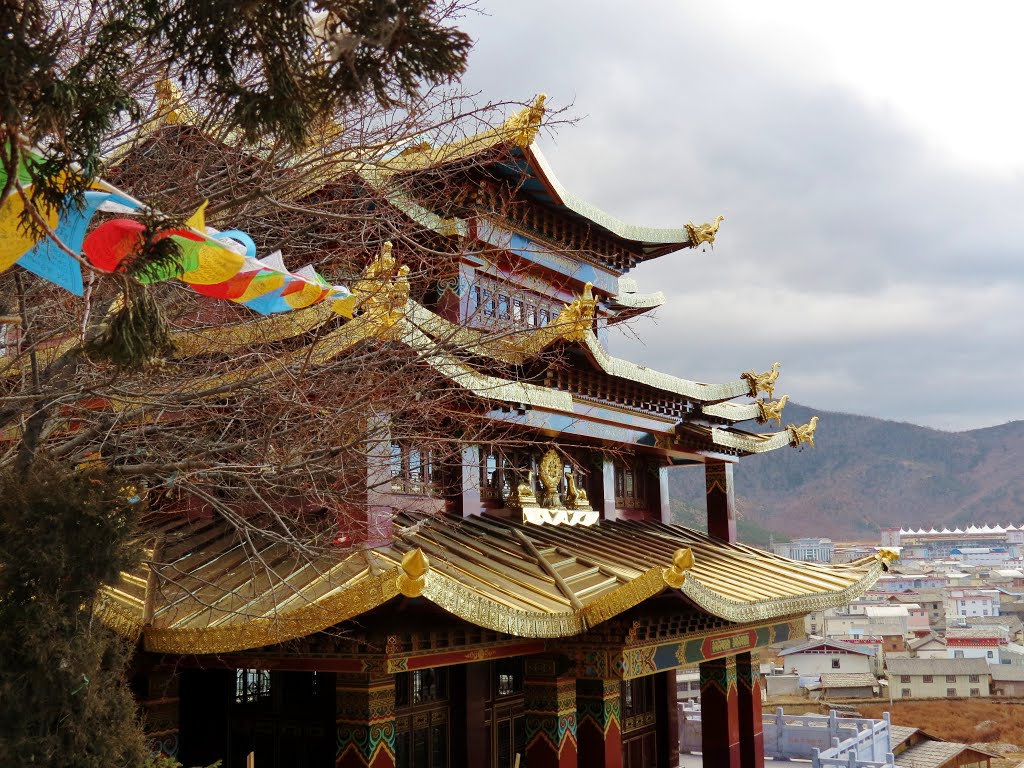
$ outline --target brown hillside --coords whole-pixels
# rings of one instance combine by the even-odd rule
[[[891,526],[962,526],[972,523],[1024,523],[1024,422],[1014,422],[991,428],[958,433],[944,432],[903,423],[847,414],[819,412],[792,403],[785,411],[785,423],[805,423],[815,412],[822,417],[816,435],[817,448],[788,449],[742,460],[736,472],[737,499],[740,515],[753,524],[790,536],[827,535],[835,539],[877,539],[879,528]],[[703,475],[698,469],[678,468],[670,472],[671,492],[676,499],[703,508]]]

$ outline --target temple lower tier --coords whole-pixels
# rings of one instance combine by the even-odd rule
[[[206,765],[220,758],[225,768],[246,767],[250,754],[257,768],[615,768],[650,768],[679,765],[676,672],[666,669],[630,679],[581,677],[566,657],[544,654],[413,670],[395,673],[241,668],[189,668],[178,671],[171,687],[167,676],[153,669],[148,674],[163,687],[146,707],[165,712],[160,732],[152,736],[153,747],[189,765]],[[700,665],[704,760],[707,765],[750,768],[764,765],[760,689],[750,652],[710,660]],[[295,660],[291,666],[318,666],[314,659]]]

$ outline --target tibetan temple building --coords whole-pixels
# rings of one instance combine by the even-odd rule
[[[616,324],[660,306],[663,295],[640,292],[628,271],[648,260],[712,245],[720,222],[664,230],[625,224],[564,190],[534,142],[544,104],[540,101],[493,130],[442,148],[419,146],[401,154],[391,172],[415,179],[454,167],[464,193],[444,209],[411,193],[399,202],[411,223],[458,246],[457,271],[422,291],[406,279],[399,246],[368,256],[364,279],[353,284],[353,312],[326,340],[336,355],[368,338],[406,345],[464,394],[461,403],[506,439],[463,445],[459,471],[432,473],[416,448],[386,440],[368,449],[363,542],[302,558],[278,537],[243,536],[224,519],[153,511],[146,519],[150,562],[106,590],[98,612],[109,624],[140,643],[138,689],[155,747],[191,766],[223,759],[227,768],[243,767],[251,753],[257,768],[591,768],[676,766],[679,762],[675,670],[700,667],[704,765],[726,768],[764,764],[757,649],[801,635],[805,613],[844,604],[867,589],[887,566],[890,552],[843,565],[794,562],[737,542],[733,470],[743,457],[813,441],[814,424],[782,427],[782,400],[773,399],[779,364],[720,383],[701,383],[667,375],[608,354],[605,340]],[[674,466],[705,474],[707,534],[671,523],[667,475]],[[776,432],[736,426],[776,421]]]

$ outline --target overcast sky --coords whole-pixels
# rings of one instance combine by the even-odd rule
[[[616,340],[612,351],[661,370],[700,381],[733,380],[740,371],[784,363],[778,391],[812,406],[960,431],[1024,418],[1024,87],[1023,3],[914,2],[639,2],[483,0],[484,15],[469,15],[462,26],[477,39],[466,83],[490,99],[528,99],[543,90],[555,108],[571,105],[580,122],[541,137],[540,144],[564,186],[628,222],[676,227],[725,215],[714,251],[681,251],[634,270],[641,291],[664,290],[668,304],[632,326],[641,340]]]

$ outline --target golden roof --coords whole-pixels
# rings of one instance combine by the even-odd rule
[[[664,591],[672,589],[707,613],[731,622],[764,621],[844,604],[871,587],[887,564],[875,557],[841,565],[800,563],[740,544],[722,543],[692,529],[650,522],[608,521],[586,528],[532,526],[499,518],[397,515],[393,544],[373,549],[329,549],[316,555],[300,555],[295,546],[270,533],[249,529],[242,533],[222,519],[190,521],[181,515],[154,514],[147,520],[146,535],[153,540],[148,562],[103,591],[97,610],[102,619],[127,637],[141,637],[146,650],[178,654],[231,652],[270,645],[313,634],[371,610],[403,594],[416,595],[473,624],[518,637],[552,638],[574,636]]]

